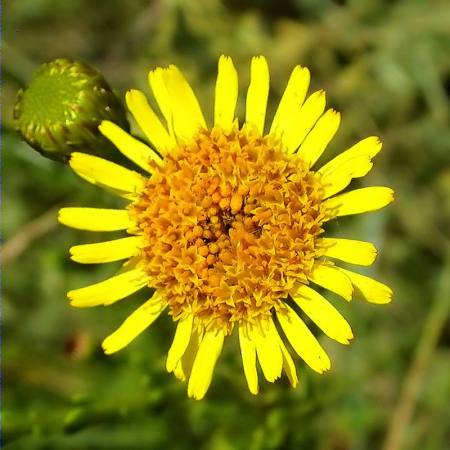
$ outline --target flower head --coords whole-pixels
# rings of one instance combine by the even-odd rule
[[[299,315],[305,313],[328,337],[347,345],[353,336],[350,326],[342,316],[314,287],[321,286],[351,301],[354,287],[371,303],[388,303],[391,298],[391,290],[380,282],[337,266],[334,260],[363,265],[371,265],[377,253],[372,243],[323,236],[325,223],[340,216],[362,213],[382,208],[393,200],[392,190],[385,187],[369,187],[340,193],[353,179],[367,174],[382,144],[374,136],[364,139],[317,170],[313,167],[338,129],[341,115],[331,109],[325,112],[325,94],[320,90],[306,98],[310,78],[308,69],[297,66],[292,73],[269,130],[265,132],[265,120],[270,74],[264,57],[252,59],[250,84],[247,93],[245,122],[240,128],[235,117],[238,88],[237,74],[230,58],[221,57],[219,61],[213,126],[208,128],[194,93],[180,71],[175,66],[151,71],[148,79],[164,120],[160,120],[140,91],[130,90],[126,96],[127,106],[152,145],[147,146],[110,121],[103,121],[100,131],[145,173],[130,170],[100,158],[79,153],[73,154],[69,165],[85,180],[113,191],[129,202],[125,209],[63,208],[58,220],[71,227],[95,231],[126,230],[129,236],[121,239],[71,247],[71,259],[81,263],[102,263],[127,259],[120,272],[108,280],[67,293],[72,305],[80,307],[112,304],[143,288],[152,287],[154,294],[102,343],[105,352],[110,354],[123,348],[152,323],[163,311],[167,311],[177,326],[167,359],[167,369],[181,379],[188,379],[188,395],[198,399],[205,395],[225,338],[237,327],[245,375],[251,392],[258,393],[257,359],[266,380],[273,382],[285,372],[294,387],[298,382],[294,362],[284,343],[286,339],[298,355],[314,370],[321,373],[331,368],[329,357]]]

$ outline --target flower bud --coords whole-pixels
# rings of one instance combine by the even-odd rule
[[[110,120],[125,129],[129,128],[124,108],[102,75],[87,65],[80,62],[63,59],[57,59],[40,66],[33,75],[28,86],[19,91],[13,114],[16,128],[28,144],[46,157],[62,162],[67,162],[71,152],[76,151],[107,157],[115,153],[113,146],[98,132],[98,126],[102,120]]]

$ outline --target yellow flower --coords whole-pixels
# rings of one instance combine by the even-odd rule
[[[99,129],[122,153],[149,175],[130,170],[100,158],[80,153],[73,153],[70,164],[74,171],[87,181],[113,191],[130,202],[125,209],[63,208],[58,216],[61,223],[79,229],[95,231],[126,230],[129,236],[121,239],[71,247],[71,259],[80,263],[102,263],[127,259],[118,274],[107,280],[68,293],[72,306],[83,307],[112,304],[143,288],[153,287],[154,294],[102,343],[105,353],[111,354],[125,347],[165,310],[178,325],[167,358],[167,370],[183,380],[188,378],[188,395],[199,400],[207,392],[225,337],[238,330],[244,371],[249,389],[254,394],[258,393],[257,359],[266,380],[273,382],[285,372],[294,387],[298,381],[294,363],[280,335],[281,330],[296,353],[314,370],[321,373],[330,369],[330,359],[299,315],[305,313],[328,337],[347,345],[353,336],[350,326],[342,316],[313,286],[321,286],[350,301],[355,287],[369,303],[388,303],[393,293],[385,284],[334,265],[334,259],[364,266],[372,264],[377,251],[371,243],[347,239],[322,237],[324,223],[338,217],[381,209],[393,200],[393,191],[386,187],[368,187],[339,194],[355,178],[365,176],[372,167],[372,159],[382,148],[377,137],[365,138],[317,170],[311,170],[338,129],[341,115],[330,108],[325,112],[325,92],[318,91],[306,98],[310,76],[308,69],[297,66],[292,73],[269,130],[265,131],[266,108],[269,89],[269,71],[265,57],[256,57],[252,59],[250,83],[247,93],[245,123],[240,129],[234,115],[239,91],[237,73],[230,58],[222,56],[219,61],[215,94],[214,127],[208,127],[193,91],[177,67],[157,68],[149,73],[149,82],[163,119],[155,114],[141,91],[131,90],[126,95],[127,106],[152,145],[148,146],[128,134],[112,122],[104,121]]]

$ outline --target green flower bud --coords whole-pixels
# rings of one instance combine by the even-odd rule
[[[15,128],[20,132],[27,143],[46,157],[62,162],[67,162],[71,152],[76,151],[107,157],[116,153],[112,145],[98,132],[98,125],[105,119],[113,121],[125,129],[129,129],[124,108],[102,75],[90,67],[80,62],[63,59],[57,59],[40,66],[33,75],[27,88],[19,91],[14,113]]]

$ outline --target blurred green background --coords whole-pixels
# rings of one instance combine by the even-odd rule
[[[450,334],[448,323],[450,288],[450,139],[448,94],[450,87],[450,4],[445,0],[303,0],[105,1],[16,0],[3,2],[3,302],[3,446],[8,450],[59,449],[198,449],[443,450],[450,444]],[[272,79],[270,112],[274,109],[294,64],[308,65],[312,72],[312,89],[326,88],[329,104],[343,113],[343,124],[326,157],[333,155],[365,136],[380,135],[385,147],[363,185],[388,184],[396,189],[396,203],[377,213],[340,220],[334,231],[341,236],[374,241],[381,251],[377,263],[368,273],[394,287],[394,303],[377,307],[356,299],[349,305],[338,298],[328,296],[351,322],[356,338],[349,348],[321,338],[334,363],[331,373],[319,377],[297,359],[301,385],[293,391],[284,380],[273,385],[262,381],[262,393],[255,398],[247,391],[235,335],[227,341],[206,400],[199,402],[187,399],[186,386],[164,372],[164,362],[174,329],[168,317],[162,318],[126,349],[111,357],[103,356],[99,343],[143,300],[137,296],[109,308],[75,309],[68,306],[65,291],[103,279],[115,271],[118,265],[82,266],[68,261],[68,246],[102,240],[103,236],[67,229],[56,223],[56,209],[63,205],[114,207],[116,199],[82,181],[64,166],[45,159],[28,147],[13,130],[12,109],[17,89],[25,84],[38,64],[59,57],[83,60],[102,72],[121,97],[128,87],[147,89],[147,70],[172,62],[181,67],[194,87],[207,114],[211,117],[217,59],[221,52],[232,56],[239,71],[242,111],[251,55],[265,54],[269,61]]]

